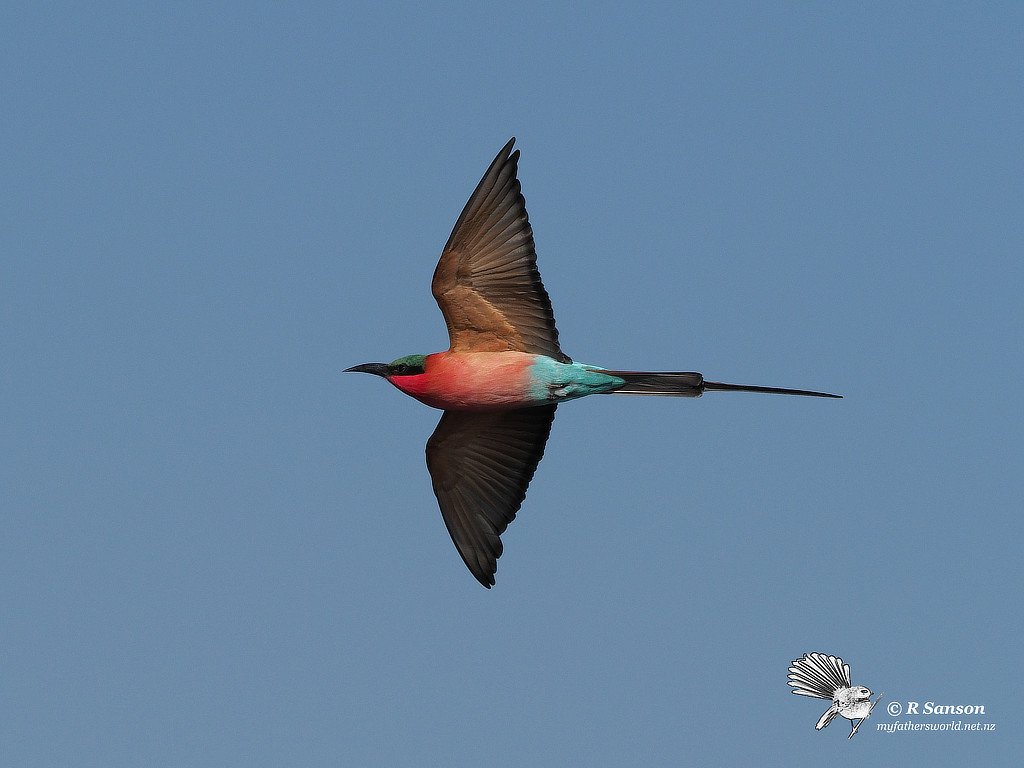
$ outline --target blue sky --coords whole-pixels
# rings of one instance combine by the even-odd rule
[[[1022,748],[1015,682],[1020,642],[1022,279],[1024,12],[1018,4],[593,4],[181,3],[165,8],[105,2],[7,4],[0,13],[0,177],[0,408],[1,741],[5,765],[504,766],[747,764],[766,758],[791,766],[916,763],[1014,765]],[[341,374],[349,365],[444,349],[448,341],[428,283],[452,224],[489,161],[511,135],[521,150],[520,175],[564,350],[575,359],[608,367],[700,370],[711,379],[842,392],[843,401],[712,393],[699,400],[594,397],[560,407],[543,461],[506,542],[493,591],[480,588],[451,546],[431,492],[422,449],[439,415],[371,377]],[[996,732],[877,732],[891,717],[880,707],[852,741],[843,719],[818,734],[812,726],[828,704],[788,693],[788,663],[809,650],[835,654],[888,702],[984,705]]]

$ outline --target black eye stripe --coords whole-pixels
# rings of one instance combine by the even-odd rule
[[[401,376],[422,374],[424,371],[422,367],[402,363],[392,366],[392,375],[396,375]]]

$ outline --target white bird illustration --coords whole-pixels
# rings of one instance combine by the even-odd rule
[[[815,725],[816,730],[824,729],[838,714],[851,721],[851,732],[848,738],[852,738],[881,696],[871,703],[872,691],[863,686],[853,686],[851,682],[850,667],[839,657],[818,653],[805,653],[803,657],[794,661],[789,669],[788,684],[793,687],[794,694],[831,700],[832,704]]]

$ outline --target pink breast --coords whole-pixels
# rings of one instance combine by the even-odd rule
[[[494,353],[490,352],[455,354],[444,352],[427,356],[424,374],[408,377],[397,377],[391,381],[398,388],[428,405],[447,410],[487,410],[519,407],[532,404],[528,397],[530,380],[529,369],[535,357],[527,353],[517,352]]]

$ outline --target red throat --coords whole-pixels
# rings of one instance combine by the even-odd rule
[[[528,402],[527,398],[530,384],[529,369],[535,359],[533,355],[519,352],[457,354],[443,351],[426,357],[424,374],[395,377],[388,379],[396,388],[430,406],[446,410],[487,410],[520,407]]]

